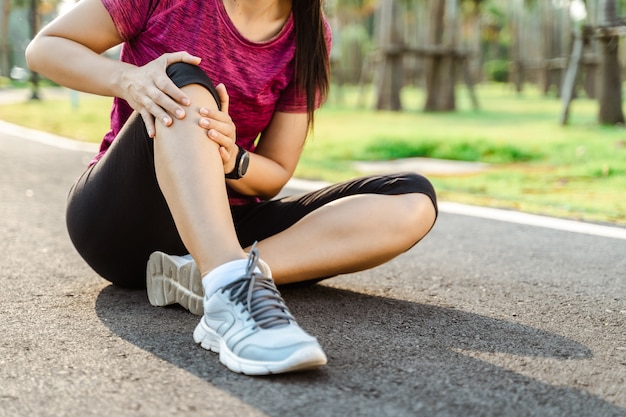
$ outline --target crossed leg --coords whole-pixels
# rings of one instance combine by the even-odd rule
[[[265,261],[271,266],[276,284],[285,284],[364,270],[384,263],[409,249],[426,235],[435,222],[436,212],[432,201],[424,194],[411,193],[398,195],[362,194],[341,198],[314,211],[286,230],[259,243],[258,247]]]
[[[364,194],[341,198],[314,211],[286,230],[259,243],[258,247],[262,257],[270,266],[277,284],[282,284],[358,271],[384,263],[405,251],[425,236],[434,224],[436,214],[432,201],[424,194],[411,193],[399,195]],[[184,244],[193,256],[203,274],[228,261],[246,258],[246,252],[239,246],[229,208],[222,165],[216,144],[206,138],[204,130],[198,126],[197,110],[202,106],[217,108],[215,101],[203,86],[192,84],[182,88],[194,103],[185,119],[175,121],[171,127],[159,126],[155,140],[155,165],[158,180]]]

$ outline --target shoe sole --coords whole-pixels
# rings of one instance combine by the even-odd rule
[[[170,256],[162,252],[153,252],[150,257],[147,264],[146,279],[147,293],[150,304],[154,306],[165,306],[177,303],[196,315],[203,315],[203,290],[200,274],[194,262],[190,262],[181,257]]]
[[[255,361],[242,358],[233,353],[227,346],[224,340],[205,324],[202,318],[194,330],[193,337],[195,342],[200,344],[202,348],[218,353],[220,362],[233,372],[240,373],[247,375],[267,375],[298,371],[310,370],[318,368],[327,364],[327,358],[321,348],[314,346],[308,346],[299,350],[283,361]]]

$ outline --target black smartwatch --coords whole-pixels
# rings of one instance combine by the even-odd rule
[[[234,179],[236,180],[242,178],[246,173],[248,168],[249,162],[249,153],[244,149],[240,146],[238,146],[239,150],[236,159],[234,169],[229,173],[225,174],[225,178],[230,179]]]

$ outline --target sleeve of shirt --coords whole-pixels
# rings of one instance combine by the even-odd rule
[[[121,37],[124,41],[128,41],[143,31],[148,20],[158,0],[102,0],[103,5],[110,15]]]
[[[280,112],[291,113],[302,113],[307,111],[306,100],[306,96],[304,91],[299,91],[296,85],[294,77],[282,93],[277,103],[276,110]],[[332,34],[330,26],[326,19],[324,19],[325,31],[325,39],[327,48],[327,52],[330,57],[331,47],[332,49]],[[322,98],[318,91],[316,95],[315,105],[315,109],[318,109],[322,103]]]

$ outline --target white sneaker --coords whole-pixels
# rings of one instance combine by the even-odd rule
[[[204,315],[195,329],[193,336],[196,343],[200,343],[203,348],[219,353],[219,360],[232,371],[250,375],[264,375],[316,368],[327,363],[327,359],[316,339],[305,332],[300,328],[284,303],[272,279],[254,271],[258,261],[258,251],[254,247],[250,254],[245,275],[234,282],[218,290],[215,294],[204,298]]]
[[[203,312],[203,301],[204,293],[201,274],[191,255],[180,256],[170,255],[157,251],[151,254],[148,261],[146,271],[146,281],[147,293],[150,304],[154,306],[165,306],[177,303],[194,314],[201,316]],[[258,265],[264,276],[271,277],[270,267],[260,259]]]

